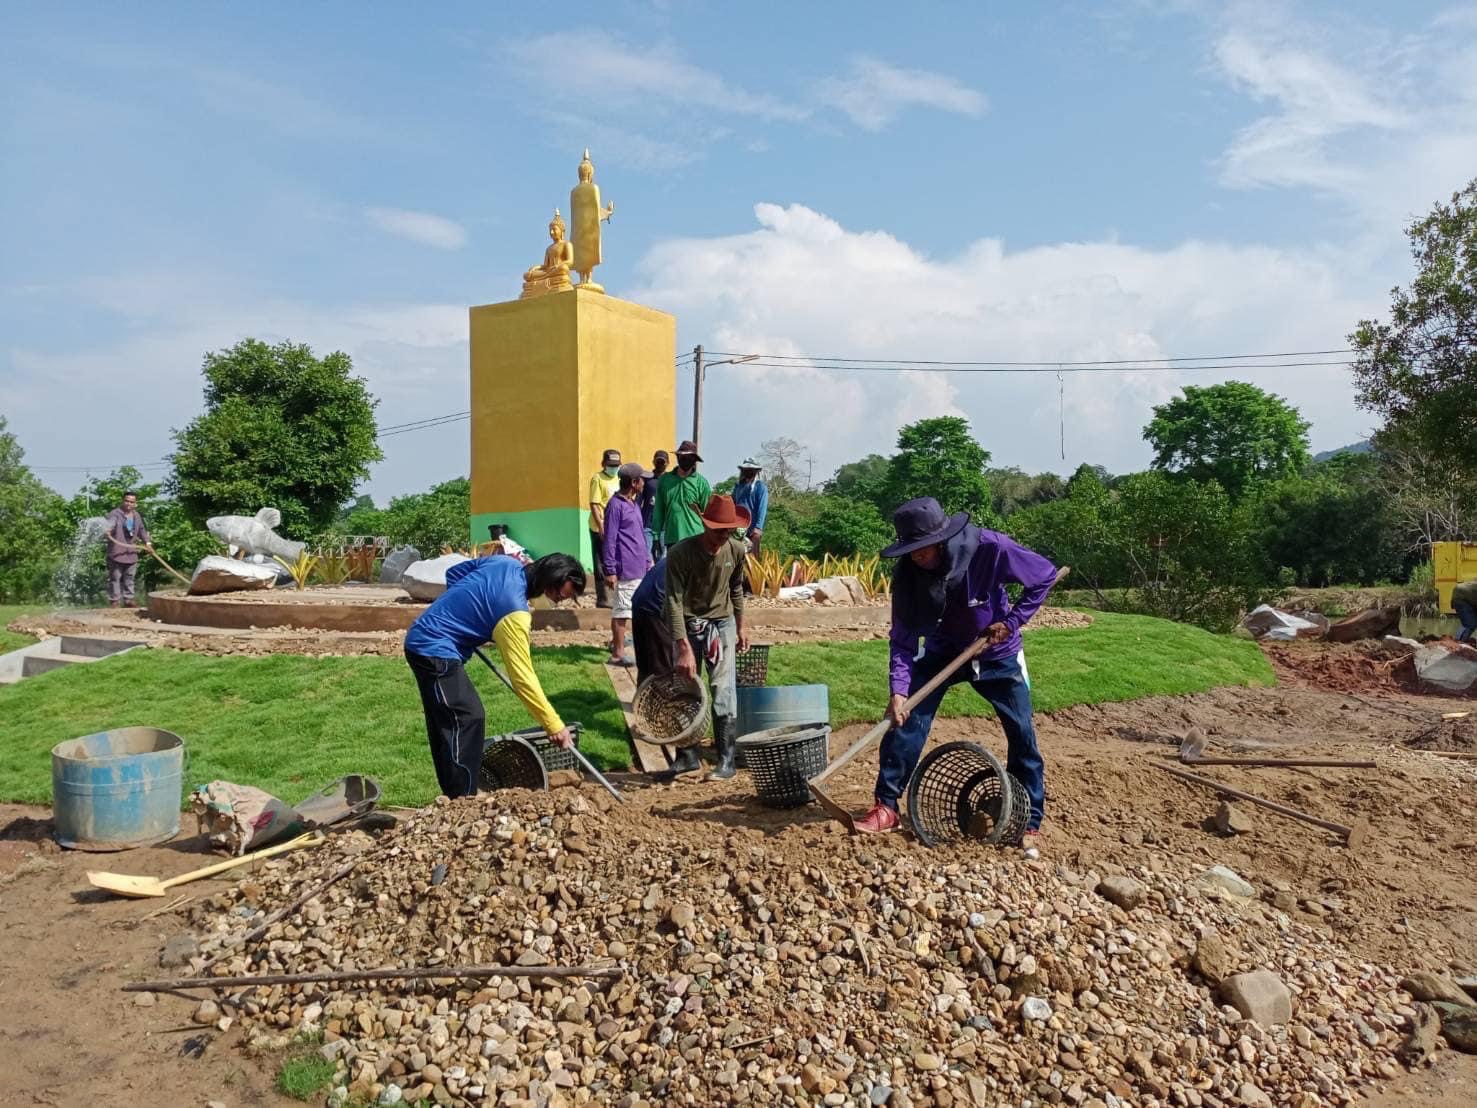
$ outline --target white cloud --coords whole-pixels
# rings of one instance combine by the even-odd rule
[[[841,111],[860,127],[872,131],[881,130],[911,107],[925,107],[977,119],[985,113],[988,103],[985,95],[947,75],[924,70],[901,68],[871,57],[853,58],[846,76],[827,79],[819,84],[817,95],[822,102]]]
[[[364,212],[365,218],[374,226],[387,233],[439,249],[454,250],[462,248],[467,243],[467,233],[464,227],[454,221],[433,214],[390,207],[367,207]]]
[[[1368,228],[1403,223],[1464,183],[1473,173],[1472,151],[1477,149],[1477,25],[1472,12],[1453,12],[1396,39],[1373,28],[1336,25],[1320,28],[1306,26],[1280,12],[1272,19],[1253,8],[1235,8],[1220,33],[1213,50],[1216,72],[1234,88],[1269,106],[1269,112],[1239,130],[1221,157],[1221,180],[1229,186],[1309,188],[1333,194]],[[1339,50],[1339,36],[1353,44]]]
[[[670,46],[638,47],[630,45],[620,38],[600,31],[559,32],[508,42],[503,55],[518,69],[541,78],[554,71],[558,78],[548,87],[570,102],[627,103],[705,108],[716,112],[792,121],[806,118],[806,110],[765,93],[756,93],[726,82],[709,67],[701,67],[682,59]]]
[[[1353,321],[1379,307],[1385,282],[1336,253],[1191,241],[1163,250],[1110,242],[1063,243],[1009,253],[998,239],[980,238],[948,258],[931,258],[885,231],[854,231],[807,207],[759,204],[756,229],[740,235],[660,242],[640,262],[648,283],[631,297],[676,313],[687,336],[726,353],[826,354],[885,359],[1080,361],[1210,353],[1339,348]],[[1058,389],[1054,373],[874,373],[819,369],[813,360],[782,369],[759,365],[719,366],[709,376],[704,443],[718,472],[773,435],[790,435],[812,448],[818,477],[865,453],[891,451],[900,425],[930,415],[965,414],[998,463],[1068,471],[1084,459],[1124,471],[1148,463],[1140,432],[1152,405],[1173,396],[1182,384],[1243,377],[1288,397],[1313,420],[1315,446],[1336,445],[1363,436],[1370,421],[1354,409],[1345,371],[1337,368],[1184,374],[1067,373],[1064,392],[1067,459],[1058,456]]]

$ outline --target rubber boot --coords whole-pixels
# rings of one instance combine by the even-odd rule
[[[714,745],[719,760],[709,776],[714,779],[730,779],[736,774],[736,762],[737,722],[736,717],[714,716]]]
[[[680,750],[672,762],[669,772],[673,777],[698,770],[702,766],[697,746],[690,746]]]

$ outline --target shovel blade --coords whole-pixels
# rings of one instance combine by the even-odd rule
[[[849,832],[855,833],[854,819],[850,812],[830,798],[816,786],[810,785],[810,791],[812,796],[819,805],[831,816],[843,824]]]
[[[1203,754],[1207,743],[1207,737],[1204,731],[1198,726],[1192,726],[1185,735],[1180,745],[1179,752],[1179,758],[1182,763],[1192,763],[1198,761]]]
[[[99,871],[87,871],[88,882],[95,887],[123,896],[140,898],[153,897],[162,897],[167,890],[159,879],[151,876],[130,875]]]

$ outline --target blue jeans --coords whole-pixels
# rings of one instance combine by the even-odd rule
[[[894,809],[916,767],[942,699],[951,686],[966,681],[995,709],[1008,743],[1007,771],[1024,785],[1030,798],[1030,830],[1040,827],[1044,808],[1044,767],[1034,731],[1028,677],[1018,657],[980,662],[977,676],[968,663],[913,709],[904,725],[889,730],[882,741],[879,772],[875,790],[876,799]],[[927,652],[914,663],[911,691],[922,687],[950,662],[953,657]]]
[[[1454,602],[1454,610],[1462,626],[1456,637],[1459,642],[1471,642],[1477,632],[1477,607],[1470,603],[1462,601]]]
[[[654,563],[665,555],[665,545],[660,535],[654,530],[646,527],[645,532],[648,548]]]

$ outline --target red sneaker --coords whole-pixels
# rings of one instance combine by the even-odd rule
[[[883,833],[895,830],[899,826],[900,818],[896,810],[880,802],[876,802],[866,815],[855,822],[855,830],[862,833]]]

